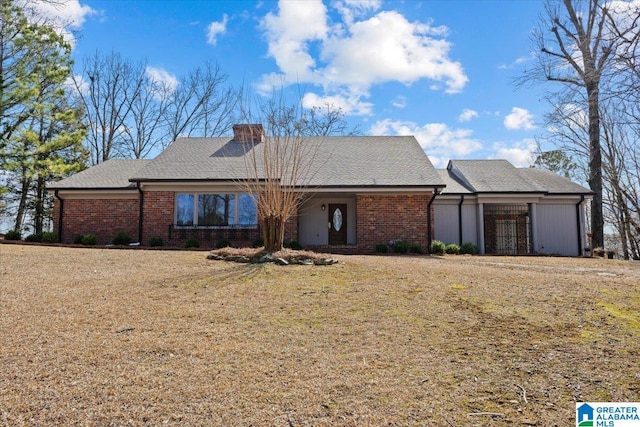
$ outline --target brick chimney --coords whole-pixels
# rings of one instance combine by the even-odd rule
[[[242,142],[259,143],[264,142],[264,130],[262,124],[233,124],[234,141],[238,142]]]

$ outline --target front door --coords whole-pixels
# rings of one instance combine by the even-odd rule
[[[329,204],[329,222],[328,220],[329,228],[329,237],[328,239],[329,245],[347,245],[347,204]]]

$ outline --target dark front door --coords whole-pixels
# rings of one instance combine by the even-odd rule
[[[347,204],[329,204],[329,245],[347,245]]]

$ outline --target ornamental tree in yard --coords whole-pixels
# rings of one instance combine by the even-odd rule
[[[308,196],[312,179],[327,160],[326,156],[320,159],[318,155],[322,139],[314,138],[312,143],[308,137],[327,136],[346,129],[342,111],[330,105],[305,111],[295,106],[287,106],[282,99],[270,101],[259,106],[261,121],[266,125],[258,124],[241,125],[233,130],[244,141],[245,153],[246,178],[239,183],[242,189],[254,197],[259,221],[262,225],[265,250],[270,253],[276,252],[282,248],[286,223],[297,215],[299,208]],[[251,119],[251,115],[245,114],[249,122],[258,122]]]

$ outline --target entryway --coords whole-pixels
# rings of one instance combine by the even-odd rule
[[[329,228],[328,242],[330,246],[339,245],[347,245],[347,204],[340,204],[329,204],[328,214],[329,214],[328,220]]]

